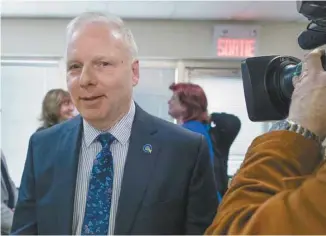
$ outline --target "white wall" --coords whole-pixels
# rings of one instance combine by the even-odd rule
[[[22,172],[24,167],[28,144],[28,141],[30,137],[40,125],[39,118],[40,118],[42,101],[48,90],[55,88],[62,87],[62,81],[57,79],[61,72],[59,62],[54,60],[46,63],[42,61],[10,60],[2,60],[1,71],[2,94],[1,101],[2,105],[1,122],[1,137],[3,152],[6,157],[9,171],[11,177],[17,186],[19,186]]]
[[[205,58],[214,56],[213,33],[213,26],[224,22],[208,21],[161,21],[163,20],[151,21],[128,20],[127,23],[132,30],[139,46],[140,56],[145,57],[188,58]],[[63,54],[65,37],[64,35],[65,27],[69,20],[67,19],[2,19],[1,39],[2,43],[1,48],[3,54],[20,54],[27,55],[31,54],[50,55],[57,56]],[[297,23],[280,23],[276,24],[266,23],[258,23],[258,25],[262,25],[261,29],[259,51],[260,55],[273,54],[287,54],[300,57],[304,54],[297,44],[297,36],[299,32],[305,29],[306,25]]]

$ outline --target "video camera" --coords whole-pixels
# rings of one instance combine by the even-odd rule
[[[302,62],[297,58],[289,56],[264,56],[258,57],[248,58],[241,62],[241,67],[245,97],[248,115],[251,121],[268,121],[285,119],[288,115],[292,95],[294,88],[292,80],[296,73],[301,73]],[[310,50],[326,44],[326,1],[297,1],[297,8],[298,12],[306,17],[310,22],[306,30],[302,32],[298,38],[298,42],[300,47],[305,50]],[[326,58],[324,54],[321,58],[323,67],[326,71]]]

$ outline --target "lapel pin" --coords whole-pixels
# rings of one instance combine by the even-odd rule
[[[143,150],[146,154],[147,153],[151,154],[152,150],[152,146],[150,144],[146,144],[143,146]]]

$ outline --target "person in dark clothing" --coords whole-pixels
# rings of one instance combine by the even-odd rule
[[[43,100],[41,117],[40,119],[43,125],[36,130],[40,131],[62,122],[71,118],[74,116],[74,106],[71,100],[70,95],[68,92],[62,89],[53,89],[49,91],[48,91]]]
[[[240,119],[236,116],[231,114],[223,113],[212,113],[210,117],[211,124],[210,125],[211,127],[209,131],[215,156],[214,165],[214,171],[219,193],[223,196],[227,190],[228,186],[228,172],[227,174],[228,166],[228,159],[231,146],[236,138],[241,128],[241,123]]]

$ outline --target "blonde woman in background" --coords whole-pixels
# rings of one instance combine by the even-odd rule
[[[66,91],[62,89],[53,89],[49,91],[48,91],[43,100],[41,117],[40,119],[42,123],[42,126],[36,130],[39,131],[45,129],[69,119],[73,117],[74,115],[74,111],[75,109],[70,97],[70,94]]]

